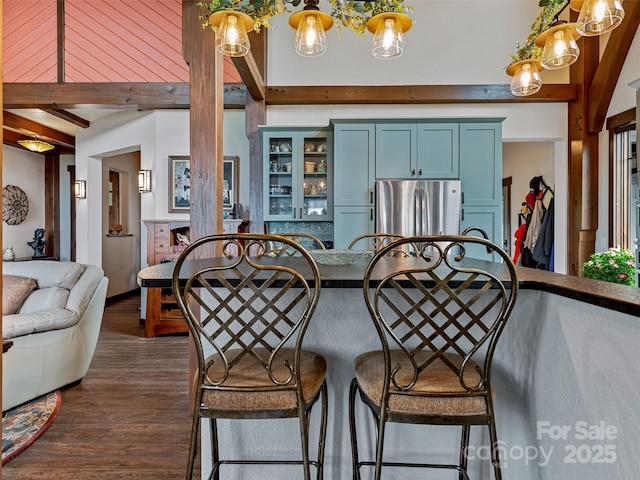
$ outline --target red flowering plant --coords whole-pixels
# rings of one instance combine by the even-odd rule
[[[635,276],[636,266],[633,253],[628,249],[611,248],[604,252],[595,253],[590,256],[590,260],[584,263],[582,273],[583,277],[606,281],[626,285],[635,286]]]

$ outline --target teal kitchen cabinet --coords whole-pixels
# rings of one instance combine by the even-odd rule
[[[469,227],[474,227],[482,229],[492,241],[501,246],[502,243],[502,127],[500,122],[460,123],[460,175],[462,194],[461,231]],[[480,249],[470,254],[475,258],[488,258],[486,253]]]
[[[466,229],[471,227],[480,229],[487,234],[488,238],[499,245],[502,243],[502,206],[491,207],[487,206],[473,207],[463,205],[461,211],[461,223],[460,228],[462,233]],[[498,261],[498,256],[494,254],[488,255],[485,249],[476,246],[466,254],[470,257],[494,261]],[[483,237],[480,233],[476,231],[470,231],[470,235]]]
[[[275,129],[263,126],[264,182],[264,220],[269,221],[330,221],[333,216],[333,178],[332,174],[333,164],[332,150],[333,146],[332,133],[327,129]]]
[[[490,206],[497,206],[501,204],[502,154],[502,134],[501,123],[460,123],[460,175],[461,185],[464,197],[463,204],[473,206],[485,205]]]
[[[334,248],[347,248],[352,239],[360,235],[374,232],[375,145],[376,129],[374,124],[360,123],[343,123],[338,121],[333,124],[334,144]]]
[[[417,125],[414,123],[392,123],[388,124],[375,124],[375,178],[415,178],[417,166]]]
[[[360,206],[372,204],[373,200],[372,196],[375,178],[375,126],[371,124],[359,124],[335,123],[334,128],[334,206]]]
[[[459,122],[441,123],[428,122],[408,123],[376,124],[376,178],[427,179],[457,179],[459,175]]]
[[[346,249],[354,238],[360,235],[374,232],[375,228],[374,205],[364,205],[362,206],[348,206],[344,207],[336,206],[334,209],[334,248],[339,249]]]
[[[417,123],[417,155],[416,178],[443,179],[459,179],[459,123]]]

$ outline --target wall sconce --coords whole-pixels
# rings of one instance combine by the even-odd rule
[[[139,170],[138,175],[138,185],[140,193],[151,192],[151,170]]]
[[[86,181],[84,180],[76,180],[74,186],[74,192],[75,198],[86,198]]]

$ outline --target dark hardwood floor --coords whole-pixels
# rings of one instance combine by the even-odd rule
[[[173,480],[184,478],[191,418],[189,412],[187,370],[188,337],[182,336],[144,337],[144,328],[139,321],[139,295],[111,301],[106,307],[101,333],[91,366],[82,383],[64,390],[59,414],[47,431],[31,447],[1,468],[3,480],[52,479],[60,480],[125,479]]]

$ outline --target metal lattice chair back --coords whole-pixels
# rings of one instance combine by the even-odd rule
[[[304,248],[290,239],[267,235],[238,234],[214,236],[198,240],[190,245],[176,263],[174,282],[178,305],[184,312],[193,336],[201,339],[196,344],[201,370],[210,374],[212,365],[205,359],[206,351],[216,353],[222,361],[215,372],[220,374],[219,378],[205,377],[206,384],[223,388],[230,370],[249,355],[261,365],[276,387],[287,385],[295,386],[296,364],[288,364],[286,378],[276,378],[274,360],[281,348],[297,346],[315,308],[320,291],[312,286],[318,284],[319,275],[313,261]],[[317,277],[312,285],[307,282],[303,273],[278,264],[268,257],[268,250],[264,247],[271,241],[307,260],[306,273]],[[196,261],[197,268],[191,272],[180,287],[180,279],[184,274],[183,265],[189,255],[216,242],[224,246],[225,257]],[[252,251],[258,255],[249,256]]]
[[[198,361],[195,409],[196,417],[209,417],[215,430],[215,418],[273,418],[300,417],[304,460],[284,462],[304,464],[306,479],[309,475],[309,465],[317,465],[321,471],[323,446],[319,447],[318,461],[309,460],[307,445],[309,408],[319,398],[323,398],[321,438],[326,433],[326,360],[320,355],[302,349],[302,341],[320,295],[320,279],[317,266],[304,247],[290,238],[275,235],[239,233],[206,237],[191,243],[176,261],[172,284],[177,303],[184,315],[193,338]],[[267,255],[268,246],[273,243],[296,254],[285,262]],[[199,421],[194,421],[189,471],[193,470]],[[225,461],[218,460],[217,439],[212,456],[215,473]],[[202,258],[210,252],[223,252],[220,257]],[[256,463],[236,460],[225,463]]]
[[[382,248],[371,262],[365,274],[364,283],[367,305],[380,331],[385,331],[386,337],[382,346],[403,351],[411,368],[398,370],[392,374],[389,388],[409,392],[421,372],[435,362],[440,362],[458,376],[462,388],[468,392],[486,392],[491,361],[496,342],[513,307],[517,289],[515,270],[508,256],[499,247],[483,239],[465,236],[438,236],[434,237],[414,237],[397,241]],[[372,276],[381,257],[390,251],[396,250],[408,243],[420,245],[415,257],[407,258],[407,265],[388,275],[373,289],[369,290]],[[500,254],[505,263],[492,265],[491,271],[486,262],[466,258],[465,254],[471,244],[479,244]],[[473,359],[479,368],[467,369]],[[454,357],[461,357],[462,364],[453,360]]]
[[[355,375],[351,386],[349,402],[354,478],[360,479],[359,468],[364,465],[375,466],[375,480],[381,479],[381,466],[449,468],[458,470],[460,479],[468,479],[466,471],[470,425],[488,425],[491,441],[492,462],[496,479],[501,479],[491,380],[491,364],[497,342],[515,303],[518,287],[515,268],[507,253],[490,241],[479,237],[439,235],[402,238],[385,245],[374,255],[365,272],[363,286],[365,301],[381,343],[381,350],[365,352],[357,357],[354,363]],[[459,465],[437,465],[422,463],[382,462],[385,422],[462,425]],[[371,410],[377,423],[376,461],[359,461],[354,407],[358,391],[362,400]],[[390,252],[403,249],[408,244],[415,249],[415,256],[396,258],[391,265],[387,257]],[[484,248],[502,262],[489,262],[473,258],[467,253]]]
[[[377,252],[390,243],[396,240],[404,238],[402,235],[392,234],[381,234],[364,234],[357,237],[349,244],[348,249],[357,249]],[[388,251],[388,256],[397,257],[411,256],[411,252],[415,251],[415,246],[405,244],[402,249],[395,249]]]
[[[305,233],[283,233],[281,234],[273,235],[283,237],[290,239],[308,250],[314,250],[319,249],[323,250],[326,248],[323,242],[318,238],[313,235]],[[290,247],[287,243],[280,242],[276,240],[272,240],[267,243],[266,255],[280,257],[290,257],[299,255],[298,250]]]

